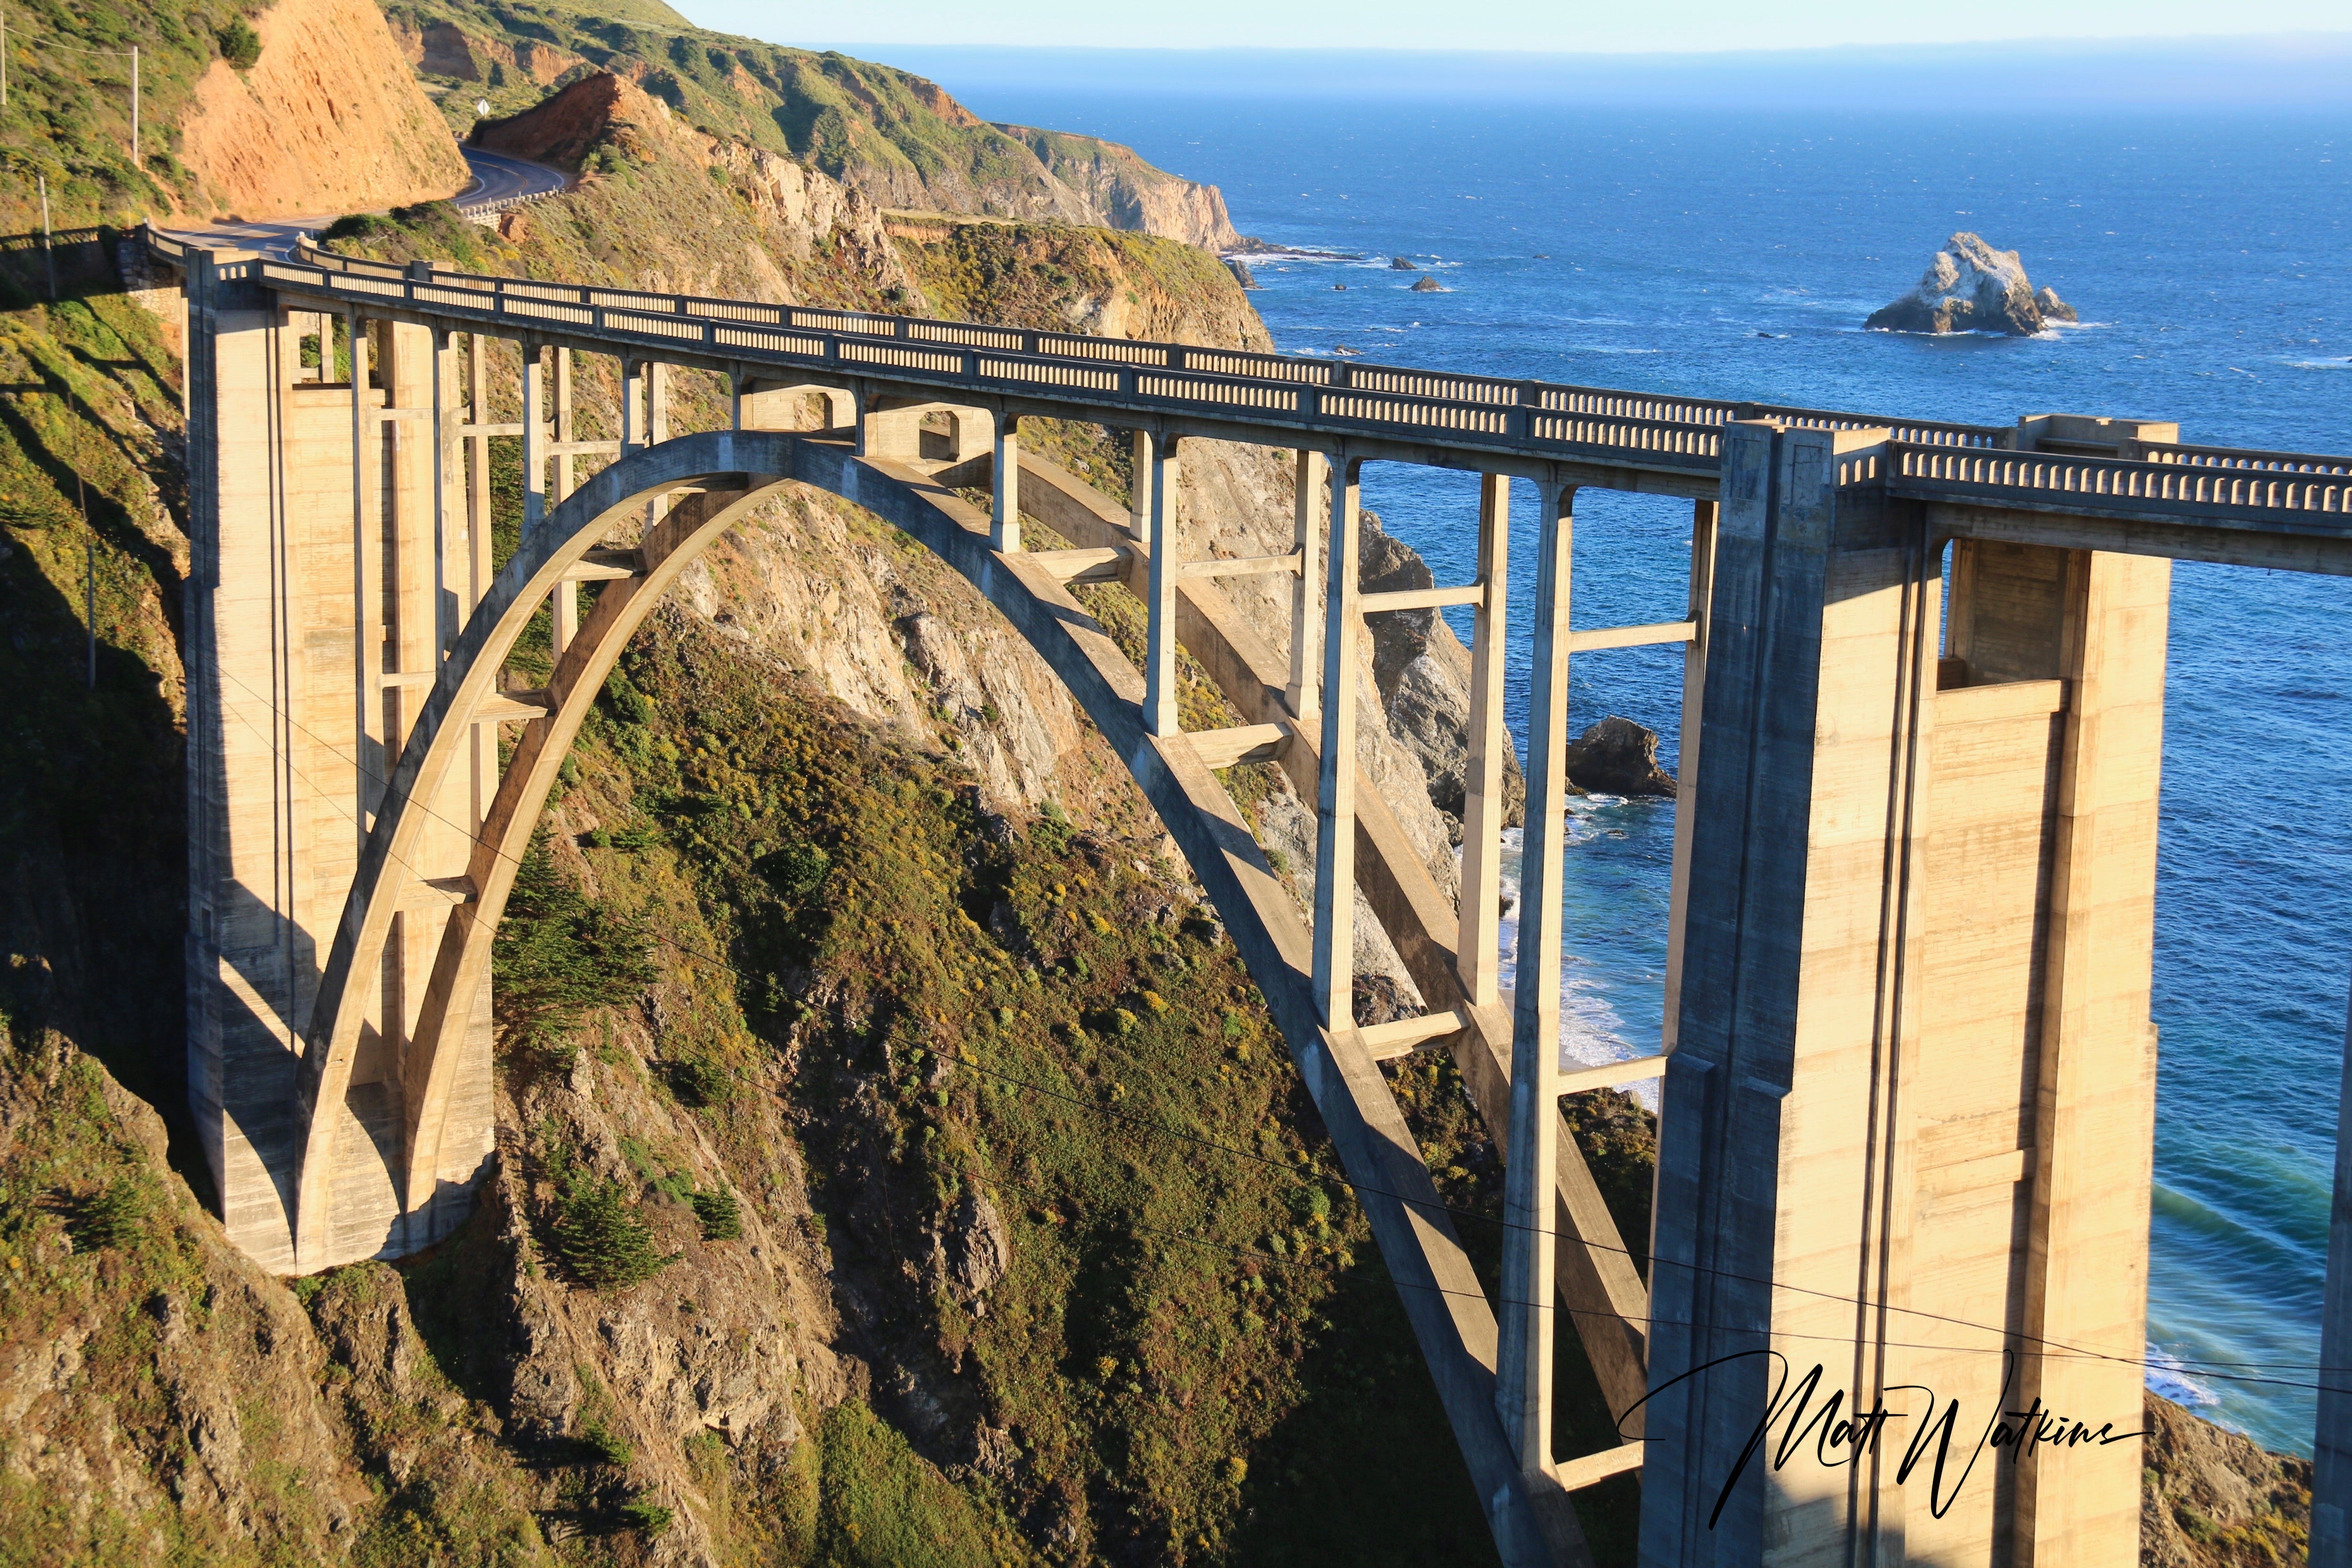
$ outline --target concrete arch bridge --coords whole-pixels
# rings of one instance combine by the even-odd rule
[[[2169,560],[2352,574],[2352,459],[2187,445],[2172,424],[2045,415],[1984,427],[389,267],[302,249],[282,261],[148,235],[185,281],[190,428],[190,1086],[233,1237],[285,1273],[415,1250],[460,1221],[491,1148],[488,952],[513,871],[579,721],[629,635],[695,555],[778,486],[812,484],[869,509],[941,555],[1019,629],[1129,763],[1259,982],[1364,1205],[1507,1563],[1587,1562],[1573,1496],[1607,1475],[1642,1470],[1645,1563],[2134,1563],[2139,1443],[2037,1449],[1936,1494],[1900,1464],[1911,1433],[1774,1465],[1742,1458],[1773,1403],[1775,1355],[1865,1412],[1927,1387],[1969,1412],[2038,1407],[2130,1433],[2140,1411],[2155,1043],[2147,1005]],[[1661,643],[1685,650],[1684,755],[1663,1050],[1642,1062],[1564,1073],[1559,1016],[1568,659]],[[1461,900],[1444,898],[1357,767],[1355,659],[1367,612],[1456,605],[1475,617]],[[1452,1051],[1507,1158],[1507,1252],[1497,1298],[1481,1289],[1378,1063],[1423,1048]],[[1571,623],[1573,497],[1585,487],[1657,492],[1692,502],[1688,612],[1666,625],[1587,628]],[[1365,594],[1359,579],[1360,472],[1372,460],[1483,475],[1475,579],[1418,592]],[[1191,439],[1279,447],[1297,465],[1291,549],[1262,559],[1187,559],[1172,477]],[[1664,1077],[1653,1279],[1639,1277],[1556,1106],[1561,1093]],[[1538,554],[1518,990],[1498,986],[1506,571],[1514,547]],[[1318,813],[1315,900],[1303,917],[1211,770],[1276,759]],[[1126,510],[1019,449],[1022,419],[1071,416],[1133,432],[1137,500]],[[1425,1016],[1359,1029],[1349,1012],[1358,889],[1429,1000]],[[1550,1403],[1555,1357],[1583,1353],[1629,1440],[1601,1454],[1558,1454]],[[583,353],[620,362],[620,439],[576,438],[569,372]],[[1135,669],[1068,593],[1123,581],[1148,606],[1148,658]],[[673,434],[665,384],[674,366],[728,377],[730,427]],[[1177,647],[1194,654],[1244,722],[1187,734],[1175,703]],[[489,495],[498,439],[520,447],[521,546],[493,570]],[[1244,574],[1287,582],[1293,621],[1280,644],[1236,614],[1219,581]],[[551,604],[556,663],[543,689],[508,689],[506,658],[527,621]],[[2339,1562],[2336,1447],[2346,1406],[2324,1395],[2318,1562]],[[490,417],[488,342],[520,342],[520,420]],[[2339,1216],[2329,1328],[2343,1327],[2347,1221]],[[1024,515],[1049,523],[1074,549],[1024,551]],[[1533,524],[1512,528],[1510,479],[1537,487]],[[986,475],[986,515],[950,489]],[[826,429],[785,426],[821,396]]]

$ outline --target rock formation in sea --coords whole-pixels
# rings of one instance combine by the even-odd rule
[[[1255,289],[1259,288],[1251,270],[1245,263],[1238,259],[1228,258],[1225,264],[1237,283],[1245,289]]]
[[[1446,291],[1433,277],[1423,276],[1412,285],[1412,291],[1422,292],[1429,292]]]
[[[1601,794],[1674,797],[1678,794],[1676,781],[1660,766],[1657,758],[1658,736],[1654,731],[1620,716],[1612,715],[1590,727],[1567,751],[1567,771],[1570,781],[1581,790]]]
[[[1392,258],[1389,267],[1393,270],[1411,271],[1418,270],[1415,264],[1407,258],[1400,255]]]
[[[2049,320],[2074,321],[2076,313],[2046,287],[2037,294],[2029,281],[2018,251],[1997,251],[1978,234],[1963,231],[1953,234],[1929,264],[1917,287],[1868,317],[1865,330],[1930,333],[1982,331],[2030,336],[2042,331]]]

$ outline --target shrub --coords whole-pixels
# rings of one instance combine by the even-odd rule
[[[596,1463],[615,1468],[625,1468],[632,1462],[633,1453],[626,1441],[600,1420],[590,1420],[582,1431],[578,1441]]]
[[[656,978],[645,931],[598,908],[563,880],[541,838],[535,841],[520,866],[507,911],[494,941],[495,996],[503,1038],[509,1045],[550,1047],[590,1009],[639,993]]]
[[[644,1282],[677,1259],[675,1255],[662,1255],[655,1248],[651,1226],[643,1219],[621,1183],[575,1169],[562,1173],[552,1239],[557,1255],[580,1282],[596,1289],[621,1289]]]
[[[688,1200],[700,1220],[705,1239],[716,1241],[738,1239],[743,1235],[739,1202],[730,1189],[722,1187],[708,1191],[697,1190]]]
[[[233,17],[215,37],[221,57],[235,68],[241,71],[249,70],[257,64],[262,48],[261,41],[256,30],[241,17]]]
[[[78,1248],[125,1247],[141,1234],[150,1212],[149,1195],[142,1183],[125,1176],[112,1182],[96,1194],[75,1205],[68,1225]]]
[[[649,1539],[656,1539],[666,1532],[673,1521],[674,1514],[670,1509],[642,1498],[635,1498],[622,1505],[619,1513],[623,1524]]]

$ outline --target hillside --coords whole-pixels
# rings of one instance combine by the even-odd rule
[[[183,1117],[180,366],[96,245],[71,250],[55,306],[20,254],[0,266],[0,1563],[807,1564],[814,1568],[986,1568],[986,1564],[1407,1564],[1481,1561],[1486,1531],[1385,1272],[1254,989],[1117,759],[1024,645],[959,576],[868,514],[813,491],[774,500],[690,572],[625,657],[565,766],[498,942],[499,1162],[471,1226],[429,1256],[284,1282],[225,1246]],[[1263,345],[1265,329],[1222,267],[1178,240],[1030,220],[887,216],[862,189],[756,142],[712,133],[625,74],[588,72],[519,133],[576,141],[582,184],[488,229],[437,205],[341,226],[346,247],[497,271]],[[2308,1472],[2181,1415],[2151,1454],[2150,1563],[2210,1568],[2292,1555]],[[1467,663],[1442,619],[1381,626],[1360,675],[1364,768],[1441,878],[1453,868],[1444,771]],[[1202,441],[1183,461],[1188,550],[1263,555],[1287,536],[1291,478],[1281,454]],[[1388,1067],[1449,1201],[1469,1217],[1498,1215],[1499,1163],[1449,1066],[1422,1057]],[[1653,1129],[1630,1099],[1584,1096],[1581,1131],[1626,1235],[1645,1235]],[[1296,889],[1311,886],[1315,821],[1274,768],[1227,775]],[[1024,444],[1123,504],[1128,457],[1111,431],[1066,422],[1024,428]],[[1367,921],[1357,1005],[1368,1018],[1411,999],[1401,964]],[[575,379],[583,437],[614,433],[613,366],[583,356]],[[1603,1563],[1630,1563],[1628,1479],[1588,1499]],[[1563,1368],[1574,1445],[1599,1447],[1606,1419],[1576,1364]],[[1383,587],[1426,580],[1412,551],[1375,530],[1366,569]],[[715,379],[678,375],[676,428],[724,420]],[[1133,650],[1141,612],[1123,588],[1092,587],[1085,602]],[[1189,724],[1232,721],[1190,666],[1181,695]],[[1287,624],[1272,584],[1235,589],[1256,625]],[[85,683],[84,592],[95,582],[98,679]],[[521,498],[502,479],[493,510],[510,551]],[[544,629],[516,658],[525,682],[544,677]],[[1492,1284],[1496,1230],[1464,1223]],[[492,417],[519,418],[509,358]]]
[[[51,223],[61,228],[100,221],[125,226],[148,214],[205,221],[230,213],[247,217],[315,214],[433,199],[462,188],[468,175],[432,102],[404,72],[381,15],[370,0],[288,0],[228,7],[215,14],[170,5],[88,9],[47,0],[9,6],[9,102],[0,111],[0,155],[13,174],[0,184],[0,233],[37,233],[42,219],[38,177],[47,179]],[[141,137],[138,161],[132,160],[130,48],[140,49]]]
[[[490,102],[490,119],[512,116],[593,70],[614,71],[666,103],[689,124],[795,160],[858,191],[878,206],[1103,226],[1217,247],[1239,243],[1218,191],[1151,167],[1128,149],[1095,141],[984,123],[932,82],[890,67],[697,29],[660,6],[601,5],[591,11],[479,0],[393,0],[384,12],[420,79],[436,94],[460,135],[472,128],[477,100]]]

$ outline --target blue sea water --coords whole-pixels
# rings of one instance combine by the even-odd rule
[[[1303,102],[990,88],[941,75],[981,114],[1121,140],[1160,166],[1222,186],[1241,230],[1283,245],[1361,251],[1361,262],[1259,260],[1257,306],[1283,350],[1604,385],[1997,423],[2050,411],[2178,418],[2187,439],[2305,451],[2352,452],[2352,114],[2223,112],[1974,118],[1943,112],[1577,109],[1537,104]],[[2154,1011],[2162,1034],[2149,1334],[2153,1384],[2276,1447],[2309,1453],[2337,1087],[2352,953],[2352,583],[2183,563],[2174,576]],[[1657,1048],[1673,806],[1600,801],[1579,811],[1568,941],[1571,1049],[1595,1060]],[[1908,287],[1946,235],[1977,229],[2080,310],[2084,324],[2033,339],[1925,339],[1861,332],[1863,317]],[[1671,620],[1682,616],[1688,503],[1586,491],[1577,499],[1577,624]],[[1366,500],[1450,582],[1472,572],[1475,480],[1380,465],[1367,470]],[[1580,657],[1571,676],[1574,725],[1619,711],[1677,740],[1679,653],[1654,649]],[[1416,295],[1392,256],[1410,257],[1448,291]],[[1525,647],[1514,669],[1514,725],[1524,736]]]

